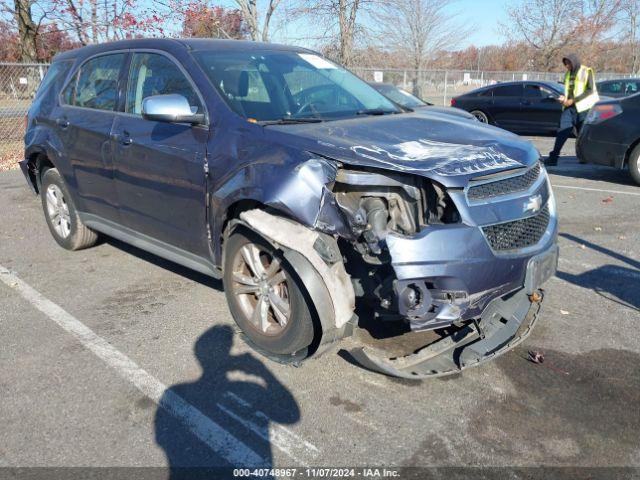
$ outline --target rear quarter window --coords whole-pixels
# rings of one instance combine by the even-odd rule
[[[52,86],[54,91],[59,91],[62,87],[68,73],[73,64],[73,60],[68,60],[66,61],[59,61],[55,62],[49,67],[36,93],[35,98],[37,99],[49,91]]]

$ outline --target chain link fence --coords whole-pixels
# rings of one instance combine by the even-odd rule
[[[41,64],[0,63],[0,171],[15,167],[18,161],[22,159],[24,147],[23,141],[25,124],[24,118],[37,89],[47,70],[48,65]]]
[[[449,105],[451,98],[480,87],[496,83],[519,80],[531,80],[562,81],[562,73],[452,70],[427,70],[419,71],[402,69],[366,68],[352,68],[353,72],[365,80],[390,83],[416,94],[423,99],[436,105]],[[24,118],[37,89],[48,68],[47,64],[0,63],[0,171],[14,168],[23,157]],[[630,77],[630,75],[596,72],[597,80]]]
[[[420,71],[412,70],[376,68],[356,68],[351,70],[368,82],[383,82],[393,84],[416,95],[426,101],[438,105],[449,106],[451,98],[481,87],[503,82],[530,80],[557,82],[563,82],[564,73],[546,72],[483,71],[467,70],[424,70]],[[631,75],[604,72],[596,72],[597,81],[631,77]]]

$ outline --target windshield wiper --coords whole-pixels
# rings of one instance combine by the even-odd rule
[[[306,117],[295,118],[289,117],[284,117],[276,120],[272,120],[262,121],[258,123],[264,126],[275,125],[297,124],[308,123],[318,123],[324,121],[320,118]]]
[[[399,112],[392,110],[381,109],[377,108],[378,109],[367,109],[361,110],[357,112],[357,115],[379,115],[392,114],[399,113]]]

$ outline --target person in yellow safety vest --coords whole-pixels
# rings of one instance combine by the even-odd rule
[[[559,155],[564,145],[575,129],[578,134],[589,110],[599,101],[593,69],[582,64],[576,54],[571,54],[561,59],[567,71],[564,79],[565,94],[559,97],[558,101],[562,103],[563,109],[560,120],[560,124],[553,149],[544,164],[551,166],[557,165]]]

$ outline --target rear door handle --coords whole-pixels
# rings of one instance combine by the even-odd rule
[[[69,121],[65,118],[58,118],[57,120],[56,118],[56,123],[60,128],[65,129],[69,126]]]

